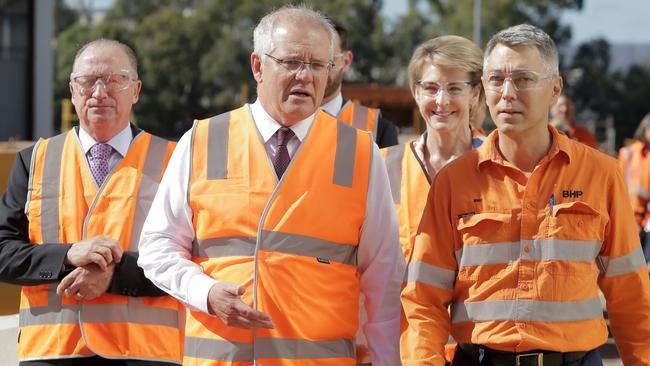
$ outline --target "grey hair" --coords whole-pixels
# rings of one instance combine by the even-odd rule
[[[338,38],[336,31],[330,20],[320,13],[304,5],[286,5],[264,16],[255,28],[253,34],[254,52],[262,59],[266,57],[265,54],[269,54],[274,50],[275,46],[273,39],[273,32],[278,25],[285,21],[289,21],[293,22],[300,21],[309,21],[322,27],[328,34],[330,46],[329,53],[329,62],[333,57],[335,47],[335,43]]]
[[[85,44],[79,49],[75,55],[73,63],[73,71],[79,57],[88,49],[92,47],[97,47],[104,46],[115,47],[123,51],[127,58],[134,74],[135,79],[138,79],[138,62],[135,53],[132,48],[125,44],[116,40],[105,38],[100,38],[89,42]]]
[[[559,73],[559,60],[558,51],[555,43],[549,35],[541,29],[532,25],[526,24],[520,24],[501,30],[488,41],[484,55],[484,69],[485,67],[487,58],[495,47],[500,44],[510,47],[525,45],[532,45],[536,47],[542,57],[544,63],[550,71],[558,75]]]

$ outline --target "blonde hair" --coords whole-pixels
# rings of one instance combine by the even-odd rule
[[[645,136],[645,133],[646,129],[650,128],[650,113],[647,113],[641,121],[634,134],[634,138],[643,142],[647,144],[650,144],[650,143]]]
[[[483,70],[483,53],[479,46],[470,40],[463,37],[451,35],[447,35],[434,38],[425,42],[416,48],[412,56],[408,66],[409,86],[414,97],[417,80],[420,80],[427,66],[440,66],[447,67],[463,71],[469,73],[472,86],[478,85],[480,89],[478,101],[479,104],[484,102],[485,96],[481,83],[481,79]],[[470,105],[470,120],[473,120],[478,104]]]

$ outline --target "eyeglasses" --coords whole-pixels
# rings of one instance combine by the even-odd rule
[[[451,99],[456,98],[463,94],[473,83],[470,81],[455,81],[444,84],[419,80],[415,83],[422,90],[422,94],[427,97],[432,98],[436,98],[440,92],[444,90]]]
[[[302,60],[294,59],[283,59],[277,58],[267,53],[264,54],[283,67],[288,71],[292,73],[296,73],[304,68],[304,67],[309,66],[309,67],[313,73],[320,73],[329,70],[334,66],[332,62],[323,63],[325,62],[315,61],[307,62]]]
[[[79,92],[84,95],[89,95],[94,91],[98,81],[100,81],[109,92],[115,92],[127,89],[130,86],[131,82],[136,80],[128,70],[122,70],[119,72],[115,72],[103,75],[80,75],[75,73],[71,74],[70,79],[79,88]]]
[[[500,72],[491,72],[484,76],[483,78],[485,89],[494,92],[502,92],[504,86],[507,80],[511,81],[514,87],[515,91],[519,91],[533,89],[539,86],[542,80],[548,79],[556,76],[556,73],[543,74],[533,71],[525,70],[520,71],[515,71],[508,74]]]

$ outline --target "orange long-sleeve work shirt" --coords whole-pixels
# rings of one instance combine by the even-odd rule
[[[464,155],[444,168],[434,180],[413,250],[402,300],[407,326],[400,340],[403,365],[442,365],[444,361],[443,349],[449,329],[459,343],[481,344],[494,349],[517,352],[539,349],[564,352],[595,349],[607,340],[607,331],[598,290],[605,294],[611,323],[623,361],[627,364],[650,364],[650,284],[624,182],[615,160],[595,150],[573,141],[549,127],[553,140],[551,148],[529,177],[502,157],[497,148],[498,132],[492,133],[481,147]]]

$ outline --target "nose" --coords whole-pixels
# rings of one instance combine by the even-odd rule
[[[440,88],[436,94],[434,98],[435,102],[439,105],[443,105],[446,102],[450,100],[450,96],[447,91],[446,88]]]
[[[314,73],[310,65],[304,64],[302,64],[302,65],[297,71],[295,75],[296,79],[306,82],[310,82],[313,81]]]
[[[93,85],[92,90],[92,94],[93,98],[97,99],[101,99],[106,97],[107,95],[107,86],[105,82],[101,79],[98,79],[96,83]]]
[[[505,99],[515,99],[516,97],[516,92],[514,83],[511,78],[507,77],[504,81],[502,93],[502,98]]]

